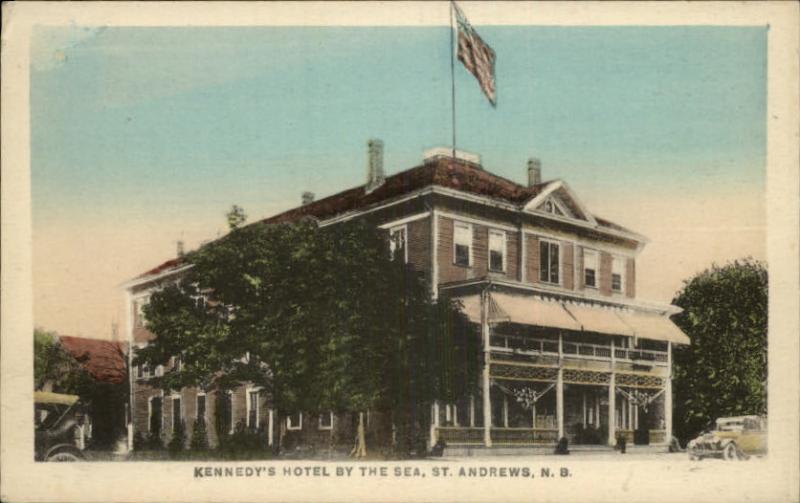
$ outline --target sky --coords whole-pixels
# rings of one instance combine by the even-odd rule
[[[34,319],[37,326],[67,334],[108,338],[115,319],[124,330],[121,283],[174,256],[178,239],[192,248],[226,230],[225,212],[236,203],[254,220],[297,205],[304,190],[322,197],[365,182],[367,138],[381,138],[385,145],[385,167],[388,175],[418,165],[426,148],[451,144],[450,32],[447,27],[375,27],[88,28],[75,26],[35,29],[31,50],[31,165],[33,228]],[[641,299],[668,303],[687,278],[711,265],[747,256],[765,259],[766,27],[587,27],[477,26],[478,32],[496,52],[497,108],[491,107],[472,76],[455,61],[457,148],[480,154],[485,169],[525,184],[527,158],[541,158],[544,179],[563,178],[594,214],[610,219],[651,238],[638,260],[637,293]]]

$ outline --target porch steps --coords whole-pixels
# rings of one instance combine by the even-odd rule
[[[554,455],[555,445],[529,446],[494,446],[489,448],[482,446],[460,446],[456,445],[444,447],[443,457],[499,456],[550,455]],[[583,455],[602,454],[616,451],[613,447],[602,445],[571,445],[569,449],[571,454]],[[625,452],[641,454],[667,452],[669,446],[663,445],[628,445]]]

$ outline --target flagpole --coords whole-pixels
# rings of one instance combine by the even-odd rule
[[[455,30],[454,21],[455,14],[454,9],[454,2],[451,0],[449,4],[450,6],[450,35],[451,49],[450,53],[451,67],[451,94],[452,126],[452,156],[454,160],[456,157],[456,107],[455,100],[456,98],[454,70],[455,66],[455,39],[454,34]]]

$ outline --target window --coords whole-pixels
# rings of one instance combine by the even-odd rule
[[[492,271],[497,271],[501,272],[505,270],[506,238],[505,231],[489,230],[489,269]]]
[[[405,225],[391,228],[389,236],[390,255],[393,261],[396,257],[401,257],[404,262],[408,262],[407,251],[407,227]]]
[[[162,400],[160,396],[150,397],[149,404],[149,423],[148,421],[149,432],[156,436],[160,435],[163,417],[162,414]]]
[[[454,264],[461,266],[471,266],[472,228],[470,224],[459,222],[454,222]]]
[[[617,292],[623,292],[624,276],[624,269],[625,265],[624,258],[618,257],[614,257],[612,263],[611,285],[612,291]]]
[[[158,377],[163,376],[163,370],[164,370],[162,365],[157,365],[155,369],[154,375]]]
[[[174,357],[174,370],[179,371],[183,370],[182,369],[182,356],[179,354]]]
[[[172,431],[175,432],[180,426],[182,422],[181,405],[181,397],[172,397]]]
[[[196,400],[197,398],[196,407],[196,419],[204,424],[206,423],[206,395],[202,394],[198,394]]]
[[[329,430],[333,428],[333,414],[334,413],[330,412],[320,414],[319,419],[319,430]]]
[[[136,327],[145,327],[145,322],[144,307],[147,303],[147,299],[140,299],[133,302],[134,312],[134,323]]]
[[[254,428],[258,428],[260,419],[259,414],[259,390],[249,390],[248,392],[247,413],[248,411],[247,423],[248,427]]]
[[[217,410],[218,415],[214,417],[219,418],[220,424],[220,431],[227,432],[232,432],[233,428],[233,417],[232,396],[232,392],[219,392],[217,395],[218,404],[217,405],[218,409]]]
[[[302,420],[303,418],[302,413],[297,413],[287,416],[287,430],[298,430],[302,429]]]
[[[542,240],[540,243],[540,280],[546,283],[559,284],[559,247],[558,243]]]
[[[592,250],[584,249],[583,256],[584,286],[593,288],[597,287],[596,279],[597,271],[598,255],[596,251]]]

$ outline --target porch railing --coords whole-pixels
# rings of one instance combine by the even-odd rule
[[[532,428],[497,428],[493,427],[490,432],[493,445],[548,445],[555,444],[558,439],[558,429]],[[449,445],[484,445],[484,429],[480,427],[437,427],[437,437]]]
[[[558,345],[557,341],[542,339],[533,339],[504,335],[494,335],[491,340],[492,349],[501,352],[536,355],[558,355]],[[562,345],[564,355],[607,360],[611,358],[611,345],[601,345],[588,343],[568,342],[564,341]],[[668,359],[667,353],[662,351],[638,349],[614,348],[614,355],[616,359],[634,361],[648,361],[666,363]]]

